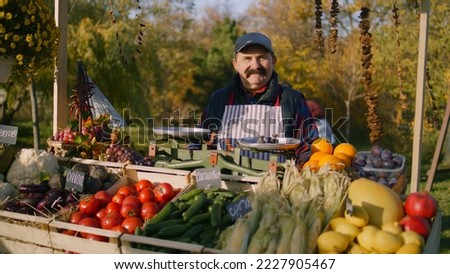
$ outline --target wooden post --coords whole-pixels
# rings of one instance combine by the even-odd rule
[[[440,133],[436,146],[433,159],[432,164],[429,171],[425,190],[427,191],[431,191],[431,189],[434,179],[439,159],[440,153],[441,155],[443,145],[447,131],[450,117],[450,96],[448,96],[447,104],[446,109],[442,123],[440,131]]]
[[[417,192],[420,181],[421,169],[421,151],[423,127],[424,103],[425,89],[426,79],[427,43],[428,21],[430,5],[430,0],[421,0],[420,17],[420,30],[419,37],[418,60],[416,94],[415,107],[414,128],[413,145],[412,152],[411,183],[410,192]]]
[[[54,9],[56,24],[59,28],[60,33],[57,60],[55,70],[55,78],[53,92],[53,133],[66,126],[68,114],[67,107],[67,33],[68,11],[69,0],[55,0],[55,11]]]

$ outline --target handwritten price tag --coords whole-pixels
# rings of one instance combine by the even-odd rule
[[[82,194],[84,187],[85,174],[82,172],[72,170],[68,170],[70,171],[67,171],[65,188],[68,190],[72,191],[76,191]]]
[[[244,197],[232,203],[231,203],[227,206],[227,210],[232,220],[235,220],[243,216],[252,210],[251,204],[249,199],[247,198],[249,197]]]

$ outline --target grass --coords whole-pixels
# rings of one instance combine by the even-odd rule
[[[431,192],[432,196],[436,198],[439,204],[439,207],[442,213],[442,222],[441,230],[440,251],[441,254],[450,254],[450,180],[448,174],[440,173],[436,174]],[[32,128],[30,123],[22,123],[17,125],[19,128],[19,135],[16,146],[19,147],[33,147],[33,143],[32,139],[33,133]],[[40,149],[47,149],[47,138],[53,135],[52,130],[50,126],[41,126],[40,139]],[[419,184],[419,190],[425,189],[426,178]],[[133,129],[130,128],[130,135],[133,136]],[[422,174],[426,174],[423,171]],[[134,140],[133,137],[130,139]]]

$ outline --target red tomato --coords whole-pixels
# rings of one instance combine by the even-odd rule
[[[152,189],[148,188],[142,189],[139,193],[138,197],[140,202],[143,204],[147,202],[154,202],[156,198],[155,199],[155,195]]]
[[[137,227],[141,227],[143,224],[143,220],[138,217],[137,217],[131,216],[133,217],[128,217],[122,222],[122,226],[127,229],[127,230],[130,234],[134,234]]]
[[[75,236],[77,232],[73,230],[65,230],[61,233],[63,234],[71,236]]]
[[[129,233],[127,229],[121,225],[118,225],[114,227],[110,230],[116,231],[120,233],[127,233],[127,234]]]
[[[83,197],[79,202],[79,206],[78,204],[79,210],[79,211],[87,214],[88,215],[94,215],[96,214],[100,207],[100,203],[95,197],[91,195]]]
[[[122,194],[116,193],[114,196],[113,194],[112,201],[113,202],[117,203],[121,205],[126,196]]]
[[[106,208],[107,213],[115,212],[120,213],[120,212],[122,205],[118,203],[114,202],[111,202],[107,204],[105,208]]]
[[[72,214],[70,218],[70,223],[74,224],[78,224],[81,220],[89,216],[85,213],[78,211],[73,213]]]
[[[122,217],[123,216],[125,218],[132,216],[140,216],[140,208],[138,205],[134,204],[124,204],[126,205],[122,205],[120,213]]]
[[[147,202],[142,205],[141,212],[141,218],[145,221],[151,218],[155,215],[160,211],[159,205],[153,202]]]
[[[133,204],[138,206],[139,208],[141,205],[141,203],[138,197],[136,196],[128,196],[123,200],[122,205],[122,206],[128,204]]]
[[[120,213],[116,212],[112,212],[107,214],[101,219],[101,227],[105,229],[111,229],[116,226],[121,224],[124,218],[122,217]]]
[[[108,192],[104,190],[99,190],[94,196],[96,199],[100,201],[101,206],[103,206],[109,203],[112,199],[112,195],[108,193]]]
[[[101,241],[103,242],[107,242],[110,240],[107,237],[99,235],[93,234],[87,234],[85,238],[91,240]]]
[[[174,190],[171,184],[167,183],[168,182],[164,182],[157,185],[154,190],[155,198],[156,196],[157,201],[162,202],[167,202],[171,200],[174,196]]]
[[[88,217],[83,219],[77,224],[84,226],[94,227],[97,228],[101,228],[99,220],[93,217]],[[86,237],[89,233],[84,232],[80,232],[80,233],[83,238],[87,238]]]
[[[139,192],[144,189],[147,188],[153,189],[154,187],[153,183],[149,180],[145,179],[142,179],[138,181],[135,186],[137,192]]]
[[[128,186],[122,186],[118,189],[116,194],[121,194],[125,196],[125,197],[127,196],[134,195],[136,193],[135,188],[132,187],[127,185]]]
[[[101,209],[94,215],[100,220],[104,217],[106,216],[107,212],[106,208],[103,208]]]

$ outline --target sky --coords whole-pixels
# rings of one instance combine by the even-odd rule
[[[223,9],[230,8],[232,12],[237,12],[240,16],[243,12],[250,4],[250,3],[255,0],[196,0],[194,1],[198,9],[200,10],[205,7],[210,6],[214,7],[218,9]]]

